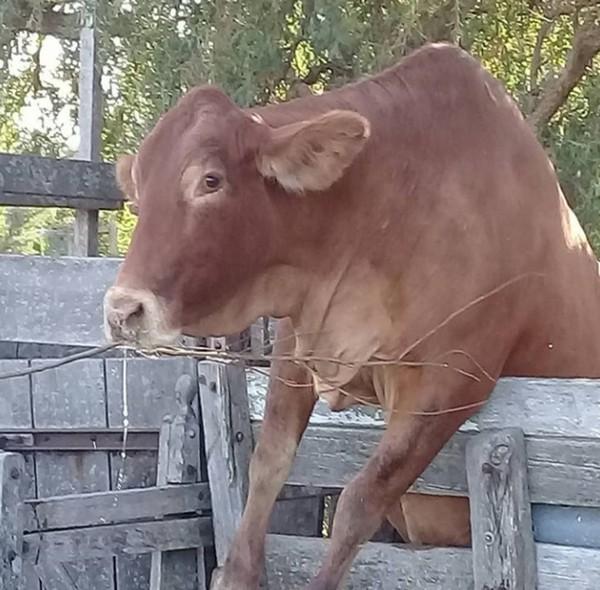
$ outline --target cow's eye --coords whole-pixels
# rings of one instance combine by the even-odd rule
[[[219,175],[214,173],[210,173],[205,175],[203,179],[203,187],[205,192],[213,192],[217,190],[221,187],[222,183],[222,179]]]

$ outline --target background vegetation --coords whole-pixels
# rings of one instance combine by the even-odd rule
[[[120,152],[131,151],[161,113],[188,88],[204,81],[219,84],[241,105],[277,101],[310,92],[320,92],[388,65],[427,41],[449,40],[469,50],[503,81],[532,122],[556,164],[566,196],[575,207],[596,250],[600,252],[600,65],[600,1],[572,0],[97,0],[97,22],[100,36],[104,94],[103,158],[111,162]],[[0,151],[69,157],[76,147],[78,52],[79,0],[2,0],[0,7]],[[22,210],[0,208],[0,251],[65,253],[72,212],[52,209]],[[116,225],[116,240],[103,236],[103,250],[125,249],[134,221],[126,211],[104,215]]]

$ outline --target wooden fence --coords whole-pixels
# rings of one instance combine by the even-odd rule
[[[28,590],[38,588],[37,573],[44,577],[44,588],[128,590],[202,587],[205,569],[223,561],[245,499],[249,455],[263,415],[266,376],[249,368],[198,363],[190,359],[128,360],[129,435],[122,487],[117,491],[122,431],[122,359],[118,358],[89,359],[26,378],[0,382],[0,447],[13,452],[2,455],[0,473],[2,509],[0,533],[13,542],[0,542],[5,587],[16,588],[17,572]],[[377,542],[366,545],[357,557],[348,588],[493,588],[536,588],[543,590],[595,590],[600,579],[600,381],[505,379],[499,382],[490,403],[461,429],[414,485],[415,492],[470,495],[474,518],[474,549],[412,549],[406,545]],[[323,538],[340,489],[364,463],[380,437],[383,421],[379,411],[356,407],[335,415],[319,402],[299,450],[292,473],[279,502],[268,543],[268,571],[271,590],[300,587],[317,569],[327,540]],[[90,346],[103,342],[100,326],[102,293],[113,277],[119,261],[107,259],[55,259],[0,255],[0,339],[32,346],[36,343]],[[14,358],[0,362],[0,373],[45,361]],[[181,375],[190,377],[189,397],[174,394]],[[20,520],[14,517],[21,498],[26,499]],[[18,350],[6,348],[7,353],[17,358]]]

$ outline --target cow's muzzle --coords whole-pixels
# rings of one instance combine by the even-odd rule
[[[104,299],[104,326],[107,339],[112,342],[130,344],[148,348],[160,345],[173,343],[179,335],[174,331],[166,327],[164,308],[152,291],[132,289],[118,286],[113,286],[107,292]]]

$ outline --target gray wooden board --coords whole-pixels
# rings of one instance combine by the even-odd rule
[[[110,453],[111,481],[111,489],[115,489],[120,476],[122,489],[147,488],[156,485],[157,452],[127,452],[124,464],[119,453]],[[115,559],[117,586],[118,590],[147,590],[149,586],[150,564],[150,555],[145,553],[140,555],[122,555]]]
[[[532,438],[527,441],[530,494],[533,502],[543,504],[559,504],[575,506],[600,506],[600,440]],[[295,485],[330,487],[342,487],[356,474],[372,453],[381,437],[381,431],[377,429],[310,426],[301,441],[288,482]],[[436,494],[467,495],[467,489],[464,452],[466,443],[471,435],[458,432],[415,483],[413,491]],[[254,423],[254,430],[261,426]]]
[[[460,429],[465,432],[476,432],[490,428],[508,428],[517,426],[523,430],[526,436],[600,438],[600,379],[555,379],[503,378],[498,383],[488,403]],[[311,424],[374,427],[384,427],[383,414],[371,408],[354,406],[343,412],[331,412],[325,403],[320,400],[311,419]],[[268,378],[265,374],[248,371],[247,378],[252,420],[260,420],[263,414]]]
[[[252,450],[252,436],[246,392],[244,370],[238,367],[217,365],[212,363],[199,363],[198,370],[204,435],[212,502],[215,534],[215,546],[219,565],[223,564],[235,532],[239,524],[247,494],[249,461]]]
[[[99,162],[102,142],[101,132],[102,126],[103,102],[102,88],[100,83],[101,73],[101,67],[98,61],[98,42],[97,33],[94,27],[95,16],[93,11],[87,11],[80,33],[79,48],[79,111],[78,115],[79,137],[79,146],[76,158],[95,162]],[[98,230],[99,212],[95,210],[86,210],[81,208],[76,211],[74,223],[73,248],[73,253],[80,256],[98,256]]]
[[[119,263],[118,259],[53,258],[29,256],[0,255],[0,340],[7,341],[32,342],[95,346],[104,343],[102,302],[105,290],[114,281]]]
[[[388,544],[369,543],[359,552],[344,590],[396,590],[400,588],[410,588],[416,590],[438,590],[442,588],[454,588],[462,590],[474,590],[471,556],[471,550],[454,548],[414,549],[409,546],[399,546]],[[600,550],[540,544],[536,546],[538,573],[538,590],[597,590],[600,577]],[[270,535],[267,544],[267,568],[270,581],[275,589],[302,588],[316,572],[323,559],[328,541],[321,539]]]
[[[103,300],[106,290],[115,280],[121,259],[113,258],[95,258],[26,256],[2,254],[0,258],[0,342],[59,344],[70,346],[98,346],[106,342],[103,330]]]
[[[21,428],[28,429],[32,427],[32,418],[30,382],[28,376],[9,380],[0,381],[0,423],[2,428]],[[35,459],[33,453],[24,453],[26,478],[23,493],[24,498],[30,499],[36,497],[35,464]],[[23,569],[25,590],[39,590],[39,580],[32,567],[26,565]],[[0,373],[28,367],[29,362],[25,361],[9,361],[1,360],[0,365]]]
[[[191,359],[181,358],[146,359],[142,358],[127,358],[127,389],[129,422],[131,427],[150,427],[159,429],[165,415],[174,414],[178,409],[175,393],[175,385],[180,375],[189,374],[196,385],[197,379],[196,362]],[[109,427],[121,427],[123,423],[123,359],[106,359],[106,370],[108,413]],[[192,406],[197,415],[198,409],[197,394]]]
[[[14,359],[18,358],[18,343],[12,342],[6,342],[0,341],[0,359]]]
[[[487,430],[472,438],[467,445],[467,471],[470,499],[473,575],[476,588],[509,588],[513,590],[531,590],[535,588],[537,578],[531,509],[528,490],[525,440],[521,429]]]
[[[103,360],[85,359],[60,368],[32,375],[32,391],[34,426],[42,428],[107,427],[106,414],[105,383]],[[107,453],[79,452],[75,453],[36,453],[37,495],[41,497],[90,492],[107,491],[109,487],[109,467]],[[104,559],[69,564],[67,568],[68,574],[78,586],[104,590],[114,590],[113,558]],[[63,590],[57,585],[52,585],[45,590]],[[34,366],[44,361],[31,361]]]
[[[27,533],[25,539],[33,550],[28,552],[24,558],[29,561],[34,561],[37,554],[39,562],[54,561],[70,562],[95,560],[98,564],[114,555],[124,556],[160,550],[166,551],[196,547],[203,545],[207,546],[212,543],[212,526],[210,517],[195,517],[190,518],[109,525],[101,527],[89,527],[41,533]],[[79,579],[76,583],[83,588],[99,588],[98,578],[86,586]]]
[[[93,212],[92,210],[112,210],[121,208],[123,202],[110,199],[99,199],[92,197],[83,196],[75,197],[66,197],[62,195],[48,195],[17,193],[0,190],[0,206],[36,207],[46,207],[73,208],[86,210]]]
[[[288,486],[286,489],[285,498],[279,500],[276,504],[270,519],[269,532],[276,534],[308,536],[321,536],[323,513],[323,496],[304,497],[310,493],[311,489],[303,486],[293,487]]]
[[[38,156],[0,153],[0,204],[19,204],[32,205],[32,196],[40,199],[34,204],[72,207],[76,205],[85,207],[88,201],[94,203],[92,207],[98,207],[110,209],[119,208],[123,201],[123,196],[116,184],[113,164],[95,163],[78,160],[60,160]]]
[[[127,358],[127,400],[129,425],[133,428],[160,428],[164,415],[174,415],[179,409],[175,394],[175,386],[179,377],[185,374],[190,375],[195,389],[193,408],[198,416],[197,377],[196,362],[190,359],[181,358],[159,359]],[[148,588],[150,572],[150,555],[120,556],[116,559],[118,586],[119,590],[143,590]],[[123,427],[123,358],[106,359],[106,379],[109,427]],[[153,452],[151,457],[147,454],[129,453],[125,461],[125,487],[155,486],[156,480],[157,455]],[[171,583],[176,583],[179,579],[180,590],[184,590],[189,586],[198,584],[194,582],[196,574],[196,551],[178,552],[176,560],[180,567],[180,574],[172,578]],[[111,459],[113,488],[115,486],[122,460],[118,455],[113,455]]]
[[[31,407],[29,378],[25,376],[23,377],[0,381],[0,428],[27,428],[31,426]],[[0,374],[13,371],[28,368],[28,361],[11,360],[0,360]]]
[[[37,524],[35,529],[39,531],[121,523],[146,519],[160,518],[165,516],[210,509],[210,495],[207,483],[146,488],[140,488],[64,496],[49,497],[37,500],[29,500],[26,504],[27,508],[36,514],[27,520]]]
[[[190,549],[185,551],[163,552],[163,558],[162,573],[162,582],[163,586],[160,590],[200,590],[205,587],[205,576],[201,550]]]
[[[0,587],[15,590],[21,590],[23,586],[22,570],[23,566],[22,554],[23,542],[23,514],[22,496],[25,471],[25,465],[21,455],[14,453],[6,453],[0,452]]]
[[[532,515],[534,523],[535,538],[540,542],[594,548],[600,548],[600,510],[592,508],[539,505],[532,505]]]

